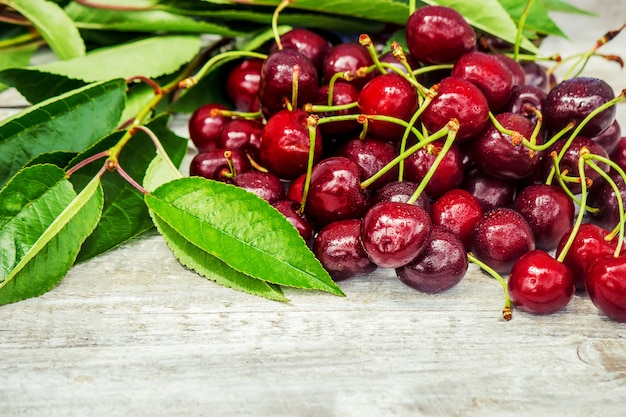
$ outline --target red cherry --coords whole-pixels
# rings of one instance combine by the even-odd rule
[[[193,112],[188,122],[189,137],[199,153],[215,149],[219,147],[219,143],[221,132],[224,126],[230,119],[230,118],[214,112],[214,110],[228,110],[225,105],[212,103],[201,106]]]
[[[568,267],[545,252],[540,250],[533,250],[521,256],[512,269],[508,279],[508,290],[511,300],[518,308],[534,314],[552,314],[564,308],[574,296],[575,291],[574,278],[572,272]]]
[[[590,298],[595,306],[604,314],[611,319],[620,322],[626,322],[626,256],[617,257],[607,256],[598,259],[588,268],[585,274],[585,285]]]
[[[289,199],[283,199],[273,202],[272,206],[285,216],[288,221],[294,226],[304,240],[308,243],[311,241],[314,235],[314,230],[313,226],[300,212],[300,202],[293,201]]]
[[[460,239],[466,249],[470,249],[472,238],[475,226],[483,216],[483,209],[477,198],[471,195],[468,191],[460,189],[453,189],[444,194],[432,204],[430,213],[433,224],[440,226],[452,233]]]
[[[259,110],[258,95],[259,86],[261,75],[261,70],[264,60],[253,58],[242,61],[230,71],[226,80],[226,89],[228,97],[238,111],[247,112],[255,112]]]

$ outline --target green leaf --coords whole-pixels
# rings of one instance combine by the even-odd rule
[[[74,58],[85,54],[85,46],[79,32],[74,23],[65,13],[61,7],[52,1],[42,0],[3,0],[0,2],[15,9],[31,22],[57,56],[63,60]]]
[[[551,11],[579,14],[593,16],[597,15],[596,13],[579,8],[568,2],[564,0],[541,0],[544,4],[547,9]]]
[[[40,153],[60,151],[80,152],[117,127],[124,106],[125,84],[123,80],[112,80],[106,82],[91,84],[30,107],[0,123],[0,186],[5,184],[8,179],[18,171],[20,167]]]
[[[57,152],[47,152],[40,154],[36,156],[28,162],[25,166],[30,166],[44,164],[52,164],[60,168],[65,168],[70,162],[73,159],[77,156],[77,153],[75,152],[55,151]]]
[[[217,258],[191,243],[177,232],[158,216],[154,215],[153,219],[157,228],[166,241],[170,249],[182,265],[195,271],[202,276],[229,288],[278,301],[288,301],[279,286],[248,276],[235,270]]]
[[[150,210],[189,242],[221,260],[234,269],[252,277],[276,284],[301,288],[322,290],[338,295],[343,295],[300,236],[284,216],[259,197],[235,186],[198,177],[186,177],[166,183],[144,197]]]
[[[2,59],[0,59],[0,71],[8,68],[26,66],[28,65],[34,53],[37,49],[37,46],[33,45],[27,45],[10,48],[2,49]],[[2,91],[10,86],[0,83],[0,91]]]
[[[565,34],[550,17],[547,9],[541,0],[535,1],[528,13],[524,27],[524,31],[529,31],[545,35],[552,35],[567,38]],[[521,17],[526,6],[525,2],[520,3],[518,0],[499,0],[499,1],[517,23]]]
[[[24,68],[10,68],[0,72],[0,81],[15,88],[31,103],[35,104],[54,97],[82,87],[86,85],[84,81],[70,79],[64,76],[42,72],[34,69]]]
[[[96,225],[102,208],[102,192],[97,176],[77,196],[68,180],[64,178],[64,171],[53,165],[35,165],[19,172],[0,192],[0,245],[2,249],[0,259],[0,305],[38,296],[52,289],[67,273],[73,264],[82,243]]]
[[[93,233],[86,239],[76,261],[82,262],[108,251],[153,228],[153,224],[144,201],[143,194],[133,187],[116,172],[105,172],[101,181],[104,192],[104,205],[101,219]],[[139,131],[124,147],[119,157],[118,164],[133,178],[141,184],[148,167],[155,155],[155,146],[145,133]],[[181,138],[167,128],[170,117],[164,113],[146,125],[159,139],[168,154],[178,167],[187,150],[187,139]],[[110,148],[117,143],[122,136],[122,132],[115,132],[75,158],[68,166],[72,166],[90,156]],[[71,181],[78,187],[87,182],[98,172],[102,164],[96,162],[79,170],[71,176]]]

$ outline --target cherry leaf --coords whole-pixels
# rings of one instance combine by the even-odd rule
[[[524,29],[533,32],[545,35],[554,35],[568,39],[565,34],[550,17],[547,9],[542,0],[539,0],[534,3],[528,13]],[[499,0],[501,3],[516,22],[520,19],[527,4],[514,0]]]
[[[59,151],[80,152],[117,127],[124,106],[125,92],[125,84],[123,80],[112,80],[105,82],[92,84],[44,101],[0,122],[0,186],[5,184],[8,179],[30,160],[41,153]]]
[[[98,176],[94,178],[77,196],[63,170],[53,165],[35,165],[23,169],[14,176],[0,192],[0,245],[2,249],[0,259],[0,305],[14,302],[41,295],[51,289],[62,280],[74,263],[82,243],[97,224],[102,208],[103,197]]]
[[[276,284],[301,288],[322,290],[337,295],[344,295],[339,287],[335,284],[295,229],[284,216],[259,197],[235,186],[198,177],[187,177],[168,182],[145,196],[146,203],[151,211],[192,244],[223,261],[235,270],[255,278]]]
[[[31,22],[57,56],[61,60],[71,59],[85,54],[85,45],[81,36],[72,19],[70,19],[59,5],[52,1],[44,0],[2,0],[0,2],[16,10]]]

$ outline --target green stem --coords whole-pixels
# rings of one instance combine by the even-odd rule
[[[580,156],[578,163],[578,169],[580,174],[581,192],[581,207],[579,211],[578,215],[568,239],[563,247],[562,251],[558,254],[557,261],[562,263],[564,260],[575,239],[581,224],[582,224],[585,212],[584,208],[586,204],[587,198],[587,181],[584,170],[585,161],[583,156]]]
[[[518,23],[516,37],[514,47],[514,54],[513,59],[518,62],[519,56],[519,51],[521,43],[523,30],[526,20],[531,8],[533,5],[535,0],[528,0],[523,11]]]
[[[503,277],[499,273],[489,266],[475,257],[470,251],[467,254],[468,261],[475,264],[495,279],[502,286],[505,298],[504,308],[502,309],[503,318],[508,321],[512,319],[511,305],[511,301],[508,292],[507,284]]]
[[[302,213],[304,212],[306,202],[310,186],[311,176],[315,158],[315,149],[317,130],[317,124],[318,120],[316,115],[310,115],[307,119],[307,124],[309,135],[309,153],[308,158],[307,169],[303,186],[303,190],[299,212]]]

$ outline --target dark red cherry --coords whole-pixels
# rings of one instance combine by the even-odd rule
[[[611,319],[620,322],[626,322],[626,256],[621,256],[616,258],[611,256],[607,256],[598,259],[590,266],[585,275],[585,285],[590,298],[599,311]]]
[[[268,172],[248,171],[243,173],[235,175],[232,179],[232,183],[237,186],[250,192],[267,201],[271,204],[277,201],[285,198],[285,189],[280,179],[276,176]]]
[[[546,67],[534,61],[526,61],[521,63],[523,69],[525,73],[525,84],[533,86],[539,88],[547,93],[552,89],[552,83],[556,84],[556,81],[553,75],[552,76],[548,75]]]
[[[511,72],[504,63],[493,55],[482,52],[474,51],[461,56],[456,62],[452,70],[452,76],[466,80],[474,84],[482,91],[486,98],[490,109],[494,112],[500,111],[509,101],[512,95],[513,79]]]
[[[610,155],[611,160],[615,162],[622,170],[626,170],[626,137],[621,137],[616,146],[616,147]]]
[[[570,269],[544,251],[538,250],[533,250],[522,255],[513,267],[509,276],[507,287],[512,302],[520,309],[531,313],[543,315],[552,314],[563,309],[571,300],[575,294],[574,278]]]
[[[535,249],[534,236],[529,224],[520,213],[510,208],[498,208],[486,213],[476,226],[472,241],[472,251],[477,258],[498,272],[504,274],[509,273],[515,262],[524,254]]]
[[[380,267],[391,268],[398,268],[412,261],[425,247],[431,228],[431,222],[427,213],[417,205],[395,202],[382,202],[373,206],[366,212],[361,225],[361,240],[370,260]]]
[[[417,290],[429,293],[439,293],[447,290],[457,285],[466,274],[468,267],[468,262],[465,250],[461,241],[452,233],[438,226],[432,226],[425,248],[417,257],[406,265],[396,269],[396,273],[400,281]]]
[[[246,172],[251,170],[251,165],[245,153],[239,150],[217,149],[198,153],[194,157],[190,163],[189,172],[190,176],[200,176],[209,179],[227,182],[231,182],[232,177]],[[231,163],[234,169],[235,173],[231,168]]]
[[[349,219],[333,222],[324,227],[316,236],[313,245],[313,253],[335,281],[346,279],[354,276],[367,274],[373,272],[377,267],[368,257],[361,243],[360,234],[361,223],[359,219]]]
[[[609,127],[599,134],[590,139],[599,144],[606,150],[607,154],[611,155],[615,150],[618,146],[621,139],[621,128],[618,121],[616,119]]]
[[[476,225],[482,218],[484,213],[483,209],[478,199],[471,195],[468,191],[460,189],[454,189],[447,192],[440,197],[432,204],[430,214],[433,225],[442,227],[457,236],[465,248],[469,249],[471,245],[473,233]]]
[[[513,83],[513,87],[520,87],[526,85],[526,75],[524,70],[521,64],[517,61],[507,55],[499,53],[500,54],[494,54],[493,56],[500,60],[507,68],[511,73]]]
[[[556,248],[563,235],[569,231],[573,224],[575,211],[573,200],[560,187],[544,184],[536,184],[530,185],[522,189],[516,199],[514,208],[521,213],[528,222],[532,229],[535,237],[536,247],[546,251],[550,251]]]
[[[513,145],[513,137],[500,131],[492,124],[488,124],[487,128],[470,143],[473,159],[478,168],[489,175],[500,178],[516,180],[528,177],[535,171],[540,162],[540,154],[521,144]],[[521,115],[507,112],[496,115],[496,119],[504,128],[518,133],[527,140],[531,138],[535,125],[532,121]],[[543,143],[542,137],[538,137],[536,141],[539,145]]]
[[[597,223],[604,228],[611,230],[617,226],[621,222],[619,204],[617,196],[611,184],[604,179],[599,179],[594,187],[590,191],[588,196],[587,205],[598,210],[589,212],[589,216]],[[615,172],[610,172],[609,176],[619,191],[622,201],[624,207],[626,207],[626,185],[623,178]]]
[[[513,94],[507,106],[505,106],[505,111],[522,115],[530,119],[536,124],[537,118],[537,114],[532,110],[533,108],[541,112],[542,112],[545,105],[545,101],[547,97],[547,93],[543,90],[537,87],[530,85],[521,85],[513,88]]]
[[[363,87],[358,98],[358,106],[361,113],[366,115],[383,116],[390,116],[408,122],[418,108],[418,95],[416,89],[404,76],[391,72],[376,76]],[[367,132],[371,135],[387,141],[400,142],[406,129],[400,124],[384,121],[369,119]]]
[[[417,60],[426,64],[440,64],[454,62],[461,56],[476,49],[476,33],[460,13],[450,7],[440,6],[423,6],[414,11],[409,17],[406,23],[406,41],[409,51]]]
[[[463,159],[460,149],[456,144],[452,144],[428,182],[424,191],[428,197],[435,199],[448,191],[459,187],[462,182],[464,173]],[[418,150],[410,155],[405,161],[405,178],[410,182],[420,183],[432,167],[435,160],[442,150],[444,144],[443,141],[439,140]]]
[[[361,218],[369,206],[370,198],[368,190],[362,189],[360,183],[363,179],[363,172],[361,167],[355,162],[343,157],[329,157],[316,164],[311,173],[310,185],[305,206],[305,212],[318,230],[324,226],[334,221]]]
[[[226,80],[226,89],[228,97],[238,111],[245,112],[255,112],[259,110],[258,96],[259,86],[261,75],[261,69],[263,65],[263,59],[251,58],[243,61],[236,65],[229,73]]]
[[[283,49],[269,55],[265,60],[262,68],[259,89],[259,104],[264,116],[268,119],[280,110],[287,108],[287,102],[291,103],[292,107],[296,108],[305,104],[314,102],[319,88],[317,70],[306,56],[294,49]],[[299,67],[297,97],[297,103],[292,103],[294,71],[295,66]]]
[[[285,216],[288,221],[294,226],[301,236],[307,243],[311,241],[314,235],[314,226],[300,213],[300,203],[289,199],[283,199],[274,202],[272,206]]]
[[[470,82],[454,77],[446,77],[439,83],[438,94],[422,113],[421,120],[427,129],[432,133],[437,131],[446,126],[453,117],[459,121],[460,126],[456,139],[460,141],[466,140],[475,136],[487,125],[489,118],[489,107],[486,98],[480,89]]]
[[[381,189],[376,190],[372,198],[372,205],[385,201],[401,202],[406,203],[413,195],[418,187],[417,183],[412,182],[404,180],[406,181],[393,181],[384,185]],[[430,213],[431,203],[424,193],[421,193],[414,204],[419,206],[424,209],[428,213]]]
[[[304,184],[306,180],[306,173],[305,173],[290,181],[288,184],[286,197],[294,201],[301,202],[303,193]]]
[[[363,139],[356,138],[349,140],[342,145],[335,154],[335,156],[342,156],[352,160],[359,164],[363,170],[365,178],[369,178],[377,173],[397,156],[396,147],[389,143],[375,138],[367,137]],[[368,187],[373,191],[398,178],[398,169],[397,165]]]
[[[509,207],[513,204],[516,193],[516,183],[511,180],[496,178],[487,174],[477,169],[473,169],[465,174],[461,187],[469,192],[478,200],[483,208],[484,213],[498,207]]]
[[[380,62],[393,65],[397,69],[406,73],[407,71],[406,67],[394,56],[393,51],[388,51],[379,57]],[[420,69],[420,64],[408,51],[404,51],[405,58],[407,63],[412,70]]]
[[[323,79],[325,83],[329,83],[332,78],[335,74],[348,72],[355,74],[359,68],[366,68],[374,64],[373,60],[368,50],[363,46],[357,43],[349,42],[344,42],[333,46],[329,52],[325,55],[323,66]],[[350,82],[358,88],[366,84],[372,77],[358,77]]]
[[[613,88],[603,80],[591,77],[575,77],[563,81],[555,86],[548,94],[545,105],[544,113],[544,121],[547,128],[554,132],[559,131],[567,126],[570,122],[574,122],[577,127],[585,118],[602,105],[615,98]],[[595,116],[585,125],[580,133],[583,136],[592,137],[598,135],[614,122],[616,115],[616,106],[611,106]]]
[[[342,121],[334,121],[327,123],[320,123],[319,128],[324,138],[331,137],[348,135],[357,132],[362,126],[355,120],[344,120]],[[332,92],[332,99],[330,105],[343,105],[357,102],[360,91],[353,84],[347,83],[335,83]],[[329,88],[329,84],[324,84],[318,91],[316,103],[323,105],[329,105]],[[340,116],[354,114],[358,113],[358,107],[331,112],[323,112],[317,114],[321,117]]]
[[[227,107],[221,104],[212,103],[201,106],[193,112],[188,122],[189,137],[199,153],[215,149],[219,146],[218,145],[221,132],[224,126],[231,118],[219,114],[219,110],[228,110]]]
[[[262,132],[259,156],[261,165],[282,179],[292,179],[306,172],[309,158],[310,139],[307,120],[308,114],[302,110],[294,109],[293,111],[283,110],[277,113],[268,120]],[[322,149],[322,139],[318,128],[316,131],[314,150],[315,161],[320,160]]]
[[[583,223],[580,226],[572,244],[566,254],[563,263],[567,265],[573,273],[575,278],[575,283],[577,290],[584,290],[585,286],[585,274],[590,265],[597,259],[604,256],[610,256],[614,253],[617,242],[617,237],[607,242],[606,237],[610,232],[597,225],[589,223]],[[572,228],[561,238],[556,251],[556,256],[559,258],[572,232]]]
[[[294,49],[307,56],[318,71],[321,72],[323,66],[324,58],[332,46],[331,42],[319,34],[310,30],[303,28],[294,28],[279,37],[283,48]],[[275,42],[269,53],[274,53],[279,49]]]
[[[239,118],[235,118],[226,122],[222,129],[218,143],[220,148],[233,149],[240,149],[247,153],[252,157],[256,159],[258,156],[258,152],[260,147],[262,131],[265,126],[259,121]]]

